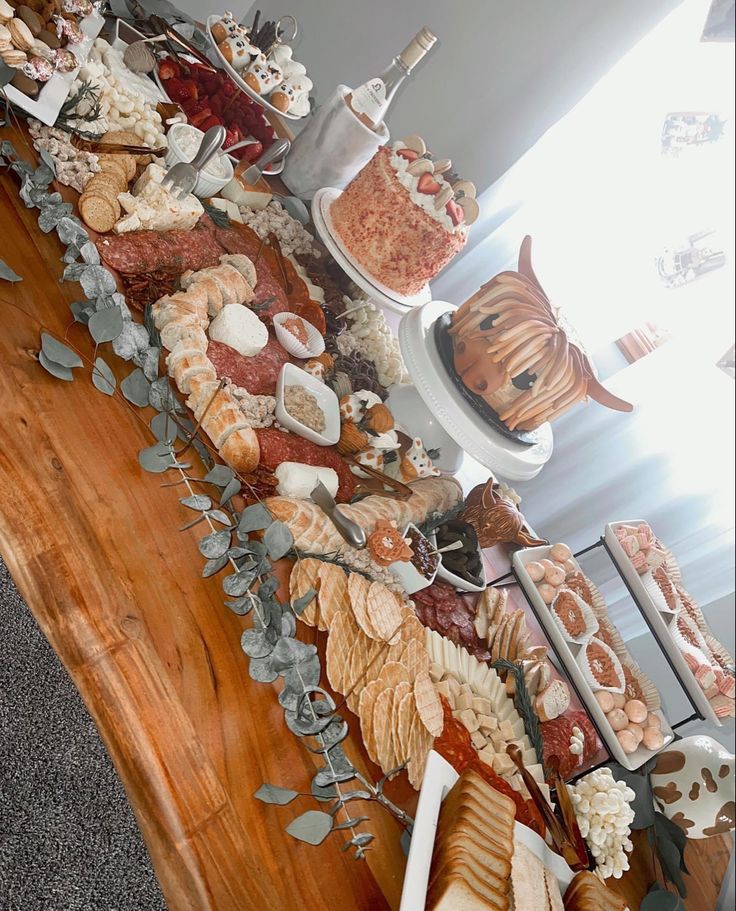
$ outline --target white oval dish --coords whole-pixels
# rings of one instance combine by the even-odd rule
[[[278,341],[288,353],[298,358],[305,360],[321,355],[325,349],[325,342],[323,337],[313,325],[303,318],[291,312],[286,311],[275,315],[273,319],[273,324]],[[308,344],[304,345],[284,325],[286,321],[294,318],[299,319],[306,328],[308,337]]]
[[[281,369],[277,380],[275,417],[281,425],[291,431],[321,446],[335,445],[340,437],[340,420],[339,403],[336,395],[327,385],[300,368],[287,362]],[[321,434],[302,424],[287,411],[284,404],[284,389],[290,385],[300,385],[314,395],[325,416],[325,431]]]

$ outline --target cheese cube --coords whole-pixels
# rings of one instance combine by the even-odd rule
[[[461,689],[460,685],[454,677],[450,677],[449,680],[450,690],[455,700],[460,693]]]
[[[451,692],[450,686],[448,680],[442,680],[436,684],[436,691],[446,698],[452,707],[453,702],[453,698]]]
[[[498,721],[494,716],[478,714],[479,726],[480,730],[487,734],[498,729]]]
[[[487,744],[485,747],[478,752],[478,757],[488,765],[493,767],[493,760],[496,754],[491,745]]]
[[[492,710],[490,700],[483,697],[478,696],[474,697],[472,706],[475,712],[480,715],[490,715]]]
[[[503,753],[497,753],[494,757],[492,765],[495,772],[500,775],[507,775],[514,771],[516,767],[510,757]]]
[[[500,720],[499,725],[499,731],[503,737],[507,742],[511,741],[513,738],[513,730],[511,724],[507,721]]]
[[[461,709],[472,710],[473,708],[473,698],[472,694],[462,691],[461,691],[457,698],[457,707]]]
[[[478,730],[478,719],[472,709],[465,709],[460,711],[457,715],[469,732],[472,733]]]
[[[481,731],[477,730],[471,733],[471,741],[476,750],[482,750],[485,746],[487,742],[486,738]]]

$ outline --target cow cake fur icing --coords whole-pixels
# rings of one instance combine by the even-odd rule
[[[409,296],[417,294],[465,246],[469,225],[478,215],[474,185],[450,174],[451,162],[447,159],[435,161],[430,158],[420,137],[412,136],[389,147],[381,147],[367,165],[360,171],[330,208],[332,225],[347,249],[366,273],[380,284],[399,294]]]

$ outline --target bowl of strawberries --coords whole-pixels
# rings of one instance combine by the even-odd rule
[[[233,151],[230,157],[235,163],[239,161],[254,162],[272,145],[276,137],[274,128],[264,115],[262,107],[239,89],[224,71],[208,68],[192,58],[159,57],[154,76],[157,84],[168,100],[179,105],[186,115],[188,122],[203,132],[214,126],[221,125],[226,128],[226,138],[223,145],[223,150],[249,139],[250,143]],[[284,168],[284,159],[266,167],[266,173],[277,175]]]

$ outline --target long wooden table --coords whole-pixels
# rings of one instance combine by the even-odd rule
[[[175,490],[160,487],[161,479],[139,468],[136,453],[153,441],[145,423],[152,415],[95,391],[87,368],[71,384],[53,378],[36,363],[41,328],[70,339],[89,356],[93,347],[85,328],[72,324],[68,304],[81,294],[76,284],[60,284],[62,247],[54,234],[44,235],[37,228],[37,211],[24,208],[13,174],[0,176],[0,255],[24,280],[14,285],[0,283],[0,550],[22,595],[79,689],[123,781],[171,911],[245,911],[249,909],[372,909],[398,908],[404,868],[398,823],[376,804],[359,805],[377,842],[363,863],[340,851],[342,834],[332,835],[316,849],[293,840],[284,830],[292,818],[315,804],[303,797],[286,807],[265,806],[252,796],[264,780],[306,793],[316,766],[310,754],[286,729],[274,688],[250,680],[238,640],[247,623],[223,607],[219,579],[201,579],[197,529],[177,532],[187,517]],[[357,767],[375,779],[380,773],[367,759],[350,715],[352,730],[345,749]],[[650,875],[642,852],[641,871],[620,886],[636,909]],[[22,134],[4,128],[0,137],[13,139],[20,154],[33,157]],[[132,369],[111,355],[107,358],[119,380]],[[722,877],[728,854],[716,864]]]

